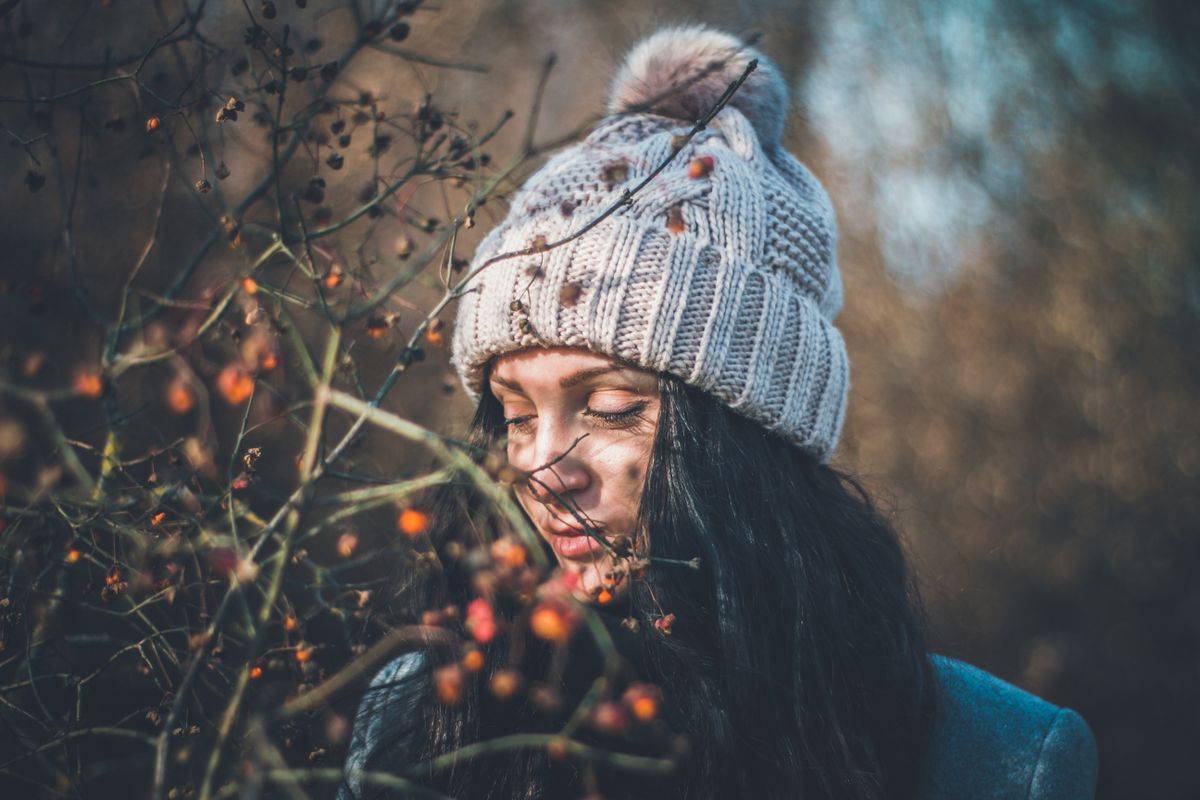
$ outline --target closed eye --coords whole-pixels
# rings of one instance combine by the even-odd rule
[[[510,430],[518,432],[523,432],[530,427],[535,415],[523,415],[504,419],[504,423]]]
[[[588,408],[584,410],[584,415],[594,419],[605,427],[614,428],[630,427],[638,421],[648,405],[648,401],[643,400],[634,403],[625,408],[614,411],[610,411]],[[528,432],[537,416],[533,414],[526,414],[504,419],[504,423],[510,431],[521,433]]]
[[[583,414],[599,420],[608,427],[628,427],[637,421],[648,405],[648,401],[643,400],[634,403],[627,407],[616,411],[605,411],[588,408]]]

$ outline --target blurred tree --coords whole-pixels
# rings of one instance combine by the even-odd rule
[[[447,176],[396,183],[421,132],[455,132],[437,145],[477,177],[487,171],[474,147],[509,110],[531,107],[545,56],[561,55],[543,93],[536,142],[556,142],[602,111],[606,77],[625,46],[662,23],[697,19],[764,36],[761,46],[798,79],[790,145],[812,165],[839,205],[854,390],[840,461],[895,498],[900,525],[909,534],[940,646],[1085,714],[1100,742],[1102,798],[1200,795],[1188,758],[1200,734],[1200,590],[1191,575],[1200,567],[1200,282],[1197,214],[1200,10],[1182,1],[835,0],[653,3],[465,2],[400,18],[410,4],[286,2],[242,4],[77,2],[0,4],[0,118],[4,132],[0,336],[3,383],[21,391],[0,397],[0,462],[6,575],[47,564],[46,598],[23,609],[7,578],[0,627],[5,727],[0,742],[27,747],[75,726],[122,719],[138,691],[154,691],[153,714],[177,668],[127,651],[115,692],[37,690],[17,670],[34,631],[62,634],[37,652],[64,675],[102,674],[113,647],[93,624],[129,598],[129,568],[110,576],[112,551],[85,526],[18,512],[109,467],[108,486],[157,485],[156,506],[114,519],[148,536],[203,533],[196,553],[214,557],[229,542],[183,523],[198,495],[215,526],[235,507],[265,514],[291,493],[308,423],[309,360],[319,369],[325,322],[293,311],[324,296],[351,316],[340,349],[354,360],[337,378],[375,390],[413,341],[425,351],[388,402],[399,414],[452,433],[469,408],[454,390],[445,355],[417,327],[502,201],[507,182],[450,251],[436,250],[474,189]],[[350,531],[337,529],[306,544],[304,565],[346,589],[332,602],[300,585],[285,585],[274,660],[263,661],[267,699],[331,672],[380,631],[357,592],[370,590],[370,555],[395,537],[384,514]],[[195,753],[219,715],[245,652],[230,644],[201,681],[207,719],[180,721],[172,752]],[[204,622],[229,567],[218,557],[183,565],[197,609],[163,650],[187,655],[189,627]],[[354,477],[415,475],[425,451],[371,437],[354,448]],[[282,731],[299,757],[336,765],[345,721]],[[142,744],[93,745],[81,734],[55,765],[102,751],[114,757],[85,778],[118,785]],[[310,242],[312,251],[258,261],[279,228],[299,237],[357,213],[355,225]],[[252,483],[245,504],[209,505],[213,471]],[[521,150],[526,131],[510,124],[488,141],[493,168]],[[402,295],[363,307],[397,276],[412,276]],[[133,368],[130,361],[177,348],[181,354]],[[128,729],[157,736],[156,721],[138,716]],[[250,379],[258,397],[249,405],[231,404]],[[122,437],[116,461],[104,454],[110,429]],[[166,561],[144,568],[151,581],[167,580]],[[119,554],[122,566],[146,567],[136,550]],[[243,457],[261,447],[248,475]],[[309,653],[303,664],[278,652]],[[55,592],[77,593],[64,608]]]
[[[835,198],[842,202],[849,301],[845,319],[855,363],[855,389],[843,458],[895,491],[924,573],[932,616],[943,645],[1037,692],[1080,709],[1096,730],[1101,753],[1101,797],[1191,796],[1200,791],[1200,779],[1177,769],[1200,734],[1197,668],[1200,663],[1200,592],[1189,578],[1200,562],[1200,417],[1195,412],[1200,382],[1200,276],[1195,267],[1200,166],[1194,142],[1200,114],[1194,41],[1200,18],[1186,3],[826,3],[821,52],[804,85]]]

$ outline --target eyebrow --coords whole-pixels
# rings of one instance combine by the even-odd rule
[[[603,374],[624,370],[624,366],[616,365],[609,365],[580,370],[559,380],[559,387],[565,389],[571,388]],[[502,387],[515,391],[524,391],[518,382],[506,379],[498,375],[490,375],[490,380]]]

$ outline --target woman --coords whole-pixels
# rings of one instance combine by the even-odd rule
[[[432,543],[448,568],[441,578],[404,581],[397,594],[410,617],[448,605],[467,614],[465,632],[483,647],[477,656],[431,650],[403,655],[379,672],[363,699],[346,763],[345,798],[405,793],[383,775],[401,775],[456,797],[869,798],[1092,797],[1095,778],[1095,747],[1084,721],[968,666],[927,653],[917,598],[897,537],[856,483],[825,464],[836,446],[848,393],[848,361],[833,321],[842,301],[832,207],[817,180],[779,144],[788,100],[776,67],[728,35],[701,27],[659,32],[632,51],[615,82],[608,118],[582,143],[559,154],[525,184],[505,221],[482,242],[472,268],[479,273],[460,304],[453,358],[468,391],[479,400],[470,440],[480,450],[505,445],[518,504],[555,559],[555,579],[536,594],[509,537],[484,558],[462,555],[492,534],[474,527],[481,499],[461,488],[444,487],[433,509]],[[552,734],[458,760],[451,769],[420,767],[439,755],[515,733]],[[693,122],[717,107],[754,58],[756,67],[702,131],[689,138]],[[568,595],[594,609],[599,625],[581,633]]]

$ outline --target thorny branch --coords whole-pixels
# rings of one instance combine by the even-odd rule
[[[32,121],[4,127],[30,163],[26,184],[35,193],[53,168],[62,212],[68,284],[94,327],[96,362],[63,382],[38,381],[38,353],[27,354],[23,374],[0,376],[0,412],[13,408],[22,429],[0,428],[0,447],[39,449],[42,468],[0,475],[0,741],[14,747],[0,774],[45,789],[46,775],[81,791],[100,752],[120,747],[129,769],[150,777],[152,797],[226,797],[270,783],[299,798],[312,782],[342,781],[340,758],[355,690],[397,651],[419,649],[441,654],[445,670],[469,673],[489,640],[462,609],[432,609],[433,623],[396,625],[374,601],[384,581],[368,567],[382,551],[407,570],[440,569],[421,493],[448,482],[470,486],[487,503],[472,533],[500,532],[473,544],[502,582],[533,574],[549,594],[525,595],[517,629],[541,609],[579,620],[602,654],[604,673],[553,734],[505,737],[446,754],[406,774],[365,773],[361,782],[436,798],[420,781],[465,759],[500,751],[550,748],[580,763],[653,773],[671,771],[675,762],[608,751],[583,740],[594,710],[620,687],[620,658],[606,628],[592,610],[554,594],[546,552],[503,480],[504,455],[478,452],[382,407],[401,378],[439,341],[441,316],[482,270],[499,261],[552,250],[579,238],[631,203],[726,104],[755,67],[753,62],[650,174],[567,238],[491,258],[456,280],[458,241],[480,207],[514,187],[537,159],[563,141],[534,144],[538,117],[554,59],[547,60],[515,156],[496,168],[484,152],[514,115],[509,111],[481,134],[424,97],[410,113],[394,111],[341,76],[365,48],[428,67],[479,72],[486,68],[397,47],[433,8],[405,1],[373,21],[354,3],[346,8],[355,30],[338,56],[314,63],[318,48],[269,1],[246,13],[244,47],[222,48],[199,33],[206,5],[200,1],[139,53],[97,61],[55,62],[4,52],[5,64],[26,70],[24,96],[0,96],[10,110],[22,106]],[[114,287],[86,285],[95,257],[79,214],[105,153],[93,129],[111,84],[129,85],[136,110],[108,113],[107,130],[137,129],[160,167],[142,236]],[[419,449],[435,467],[399,480],[351,457],[370,428]],[[448,184],[462,195],[461,212],[444,222],[422,223],[417,209],[423,186]],[[424,305],[399,293],[425,279],[431,265],[446,265],[441,297],[399,332],[395,311]],[[599,536],[585,514],[541,479],[565,454],[520,478],[544,491],[621,559],[641,556]],[[373,391],[355,356],[377,337],[394,342],[400,354]],[[373,274],[382,229],[401,235],[404,263],[378,281]],[[343,170],[371,179],[350,204],[326,200],[326,179]],[[180,205],[202,221],[201,235],[183,257],[174,246]],[[400,532],[365,545],[372,512],[391,506]],[[149,81],[144,73],[166,47],[174,50],[177,75]],[[249,146],[247,108],[256,109],[269,146]],[[61,91],[54,86],[59,71],[102,75]],[[227,161],[250,176],[241,192],[219,185],[228,175]],[[411,150],[389,163],[395,131],[411,138]],[[77,408],[97,402],[102,420],[79,425]],[[348,150],[351,137],[370,137],[364,164]],[[296,470],[280,478],[290,447],[297,449]],[[146,399],[144,386],[158,386],[162,399]],[[427,236],[417,255],[411,236]]]

